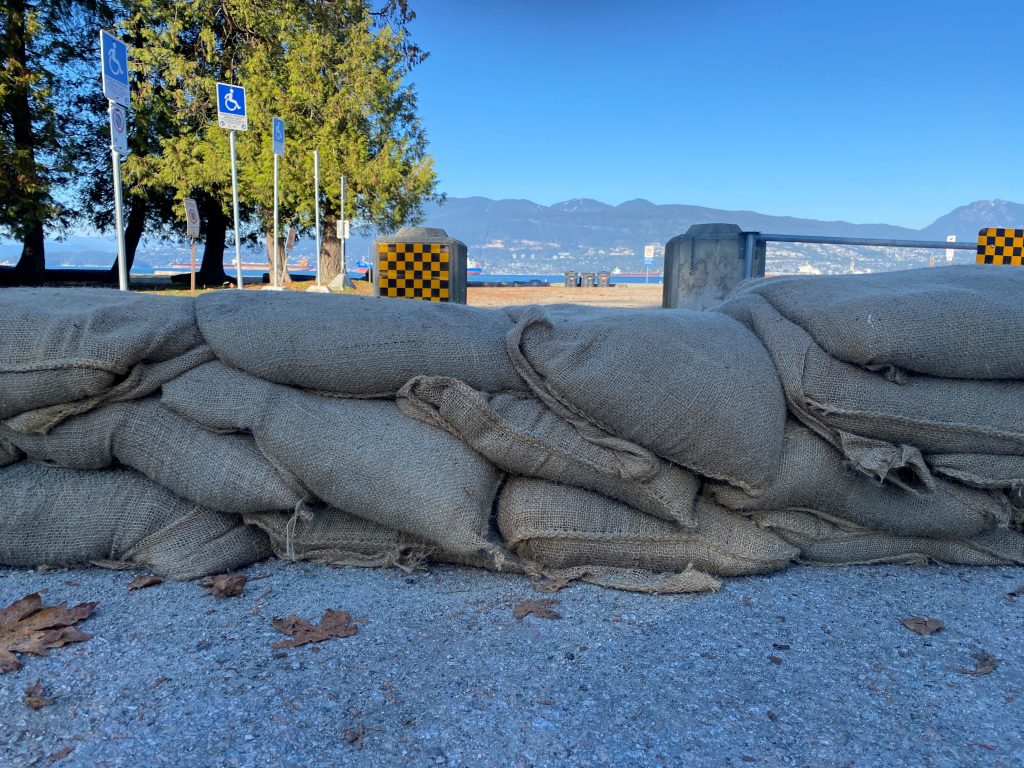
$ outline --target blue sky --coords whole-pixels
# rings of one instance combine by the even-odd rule
[[[414,0],[413,36],[432,56],[412,75],[443,191],[457,197],[527,198],[545,205],[580,196],[615,204],[640,197],[659,203],[681,203],[823,219],[889,223],[919,228],[958,206],[980,199],[1024,200],[1024,86],[1021,55],[1024,3],[986,2],[719,0],[616,2],[566,0]]]

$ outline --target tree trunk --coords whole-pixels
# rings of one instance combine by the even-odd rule
[[[44,239],[45,239],[43,223],[38,221],[32,223],[31,229],[24,236],[21,257],[9,276],[10,283],[17,285],[39,285],[43,282],[45,271]]]
[[[204,197],[200,201],[202,208],[202,215],[205,220],[206,228],[206,238],[200,268],[197,274],[197,286],[208,287],[219,287],[229,282],[234,282],[225,271],[223,265],[228,219],[222,210],[218,202]]]
[[[327,285],[340,274],[344,274],[343,287],[350,289],[354,287],[348,275],[345,260],[342,254],[342,242],[337,236],[338,218],[336,214],[328,213],[323,217],[323,226],[321,250],[318,255],[320,276],[323,285]]]
[[[278,246],[278,262],[277,266],[278,280],[278,285],[283,286],[292,282],[287,267],[287,256],[285,250],[285,245],[286,241],[284,237],[279,237]],[[270,284],[274,285],[274,240],[272,231],[265,231],[264,236],[268,265],[268,274],[270,277]]]
[[[44,232],[47,193],[36,162],[36,141],[33,130],[30,87],[28,77],[17,76],[27,70],[28,12],[25,0],[7,0],[6,6],[3,54],[12,60],[3,62],[6,69],[10,67],[15,74],[4,94],[0,116],[8,122],[8,128],[11,132],[16,159],[4,163],[13,165],[4,172],[13,172],[18,200],[3,202],[14,209],[15,229],[21,231],[23,247],[19,260],[13,270],[5,270],[0,280],[8,284],[39,284],[43,281],[45,269]]]

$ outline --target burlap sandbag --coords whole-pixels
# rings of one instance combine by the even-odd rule
[[[406,381],[417,375],[451,375],[487,392],[525,388],[505,354],[504,339],[512,324],[507,312],[440,303],[315,294],[222,291],[203,295],[197,301],[198,321],[203,334],[221,360],[236,368],[277,383],[313,390],[352,395],[394,395]]]
[[[33,411],[35,416],[24,415],[18,429],[43,431],[67,417],[110,399],[143,396],[165,380],[184,371],[183,364],[195,365],[211,358],[208,349],[201,360],[204,343],[195,321],[194,301],[187,299],[147,296],[104,289],[25,288],[0,291],[0,421]]]
[[[369,567],[414,564],[425,559],[434,548],[427,542],[324,505],[300,506],[295,513],[271,512],[247,515],[244,520],[268,533],[275,555],[283,559]]]
[[[535,562],[546,568],[560,569],[591,565],[638,569],[656,572],[681,572],[691,567],[715,576],[727,576],[769,572],[782,568],[798,554],[795,549],[745,518],[703,499],[699,501],[696,512],[697,531],[692,531],[639,512],[624,504],[591,491],[529,478],[511,478],[505,486],[499,499],[498,524],[507,545],[526,561]]]
[[[214,510],[239,514],[275,510],[293,510],[304,495],[298,484],[284,477],[267,461],[250,435],[213,433],[163,407],[157,397],[108,405],[65,421],[43,436],[22,434],[0,427],[0,437],[5,437],[33,460],[63,467],[83,469],[101,469],[118,462],[136,470],[182,497]]]
[[[0,467],[6,466],[20,460],[23,456],[13,444],[6,440],[0,434]]]
[[[778,469],[786,404],[769,356],[753,334],[737,322],[718,314],[675,310],[583,314],[578,320],[563,312],[547,314],[542,308],[524,311],[508,337],[509,356],[534,393],[556,412],[580,427],[594,426],[648,448],[663,457],[700,474],[733,484],[755,494]]]
[[[931,454],[926,457],[926,461],[935,474],[950,478],[969,486],[980,488],[1002,489],[1017,491],[1024,489],[1024,456],[973,454]]]
[[[239,518],[209,510],[178,497],[134,471],[120,469],[87,471],[47,467],[24,461],[0,470],[0,563],[13,566],[68,565],[96,561],[142,566],[163,577],[189,579],[245,566],[270,555],[269,543],[264,533],[243,524]]]
[[[856,468],[872,476],[910,485],[931,486],[931,476],[920,453],[959,453],[1024,454],[1024,381],[947,379],[921,375],[894,374],[886,376],[829,356],[803,329],[785,319],[761,296],[747,293],[726,302],[718,309],[749,324],[770,352],[782,381],[791,413],[842,450]]]
[[[259,448],[275,466],[282,468],[326,504],[389,528],[428,540],[444,550],[465,554],[497,551],[490,535],[490,517],[500,473],[482,456],[445,431],[404,415],[393,401],[331,398],[273,384],[214,362],[194,370],[164,387],[162,402],[173,411],[215,431],[251,431]]]
[[[694,509],[700,482],[696,476],[630,442],[589,427],[586,440],[576,427],[560,417],[538,400],[525,394],[511,393],[492,395],[476,391],[461,381],[445,377],[417,377],[406,384],[398,395],[398,405],[405,413],[448,430],[502,469],[513,474],[546,479],[595,491],[624,502],[641,511],[691,528],[694,524]]]
[[[984,379],[1024,379],[1024,270],[995,268],[982,264],[868,274],[823,276],[788,276],[745,283],[736,293],[757,293],[785,318],[805,330],[824,351],[837,359],[874,369],[894,368],[945,378]]]
[[[815,564],[840,565],[884,563],[924,563],[930,561],[964,565],[999,565],[1024,564],[1024,535],[1014,530],[999,527],[972,537],[950,540],[896,535],[830,521],[808,512],[790,511],[756,512],[754,518],[758,523],[800,549],[802,561]]]
[[[707,483],[704,491],[725,507],[736,510],[812,510],[865,528],[905,535],[944,538],[969,538],[998,525],[1006,525],[1009,518],[1008,504],[1004,495],[963,487],[950,482],[936,481],[932,492],[918,493],[890,484],[883,484],[847,467],[840,453],[814,433],[794,421],[787,423],[782,464],[779,472],[758,497],[752,497],[727,484]]]

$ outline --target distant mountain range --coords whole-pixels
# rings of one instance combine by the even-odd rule
[[[657,256],[667,240],[686,231],[692,224],[720,222],[738,224],[743,230],[770,233],[879,238],[942,240],[952,233],[960,242],[975,242],[979,228],[994,226],[1024,228],[1024,204],[999,200],[979,201],[957,208],[921,230],[883,224],[863,224],[768,215],[750,211],[732,211],[688,205],[657,205],[640,198],[614,206],[590,199],[576,199],[545,206],[526,200],[493,200],[484,197],[450,198],[442,205],[425,205],[423,226],[442,228],[468,245],[470,258],[482,262],[485,272],[532,274],[556,273],[571,269],[641,271],[644,245],[658,243]],[[901,268],[929,258],[935,253],[839,246],[780,244],[769,247],[769,271],[847,272],[851,264],[859,271]],[[112,237],[75,236],[46,243],[49,266],[109,266],[117,250]],[[185,243],[144,240],[137,257],[136,273],[184,259]],[[347,243],[348,263],[367,258],[372,235],[354,235]],[[14,263],[20,252],[19,244],[0,240],[0,263]],[[313,238],[301,238],[294,255],[313,257]],[[955,262],[974,261],[970,251],[957,251]],[[259,260],[261,253],[253,250],[243,258]]]

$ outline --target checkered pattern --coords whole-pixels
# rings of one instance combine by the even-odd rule
[[[438,244],[412,243],[379,243],[378,248],[378,259],[377,280],[380,296],[422,299],[441,302],[450,300],[450,262],[448,245]]]
[[[979,230],[976,264],[986,264],[1024,266],[1024,229],[987,228]]]

